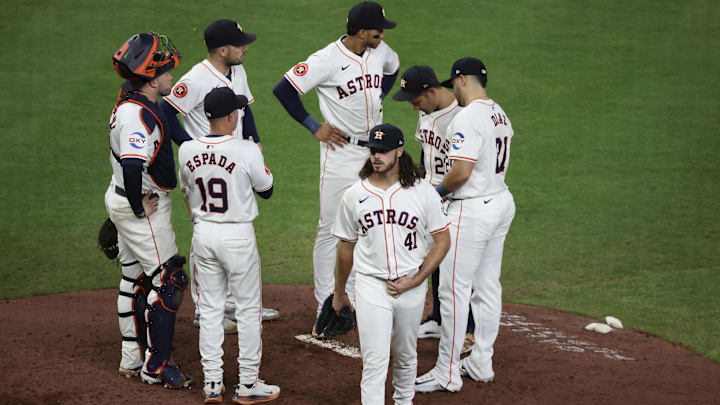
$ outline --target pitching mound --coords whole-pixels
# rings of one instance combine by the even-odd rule
[[[625,328],[606,335],[585,331],[582,327],[595,320],[552,310],[506,303],[494,355],[495,382],[484,384],[465,379],[460,393],[416,394],[415,404],[543,404],[650,403],[657,404],[720,403],[720,366],[678,345],[669,343],[642,332]],[[120,342],[116,313],[116,290],[102,290],[7,300],[0,303],[0,365],[0,404],[128,403],[202,404],[202,372],[198,349],[198,330],[192,327],[193,308],[188,296],[178,316],[174,357],[183,370],[195,378],[194,389],[175,391],[143,384],[137,379],[127,379],[117,376]],[[282,388],[282,394],[275,404],[359,404],[362,361],[352,355],[358,343],[355,333],[344,337],[336,345],[337,351],[295,338],[309,332],[314,321],[315,303],[310,286],[269,285],[264,287],[264,306],[280,309],[281,319],[264,324],[261,378]],[[229,386],[237,382],[237,339],[230,334],[224,343],[225,381]],[[430,369],[436,360],[437,340],[420,340],[418,345],[420,374]],[[392,390],[389,377],[386,391],[387,403],[391,403]]]

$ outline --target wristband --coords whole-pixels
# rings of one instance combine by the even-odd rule
[[[442,182],[436,186],[436,190],[440,196],[440,197],[444,197],[451,192],[445,188]]]
[[[314,135],[319,129],[321,125],[310,115],[308,115],[303,121],[301,124],[305,127]]]

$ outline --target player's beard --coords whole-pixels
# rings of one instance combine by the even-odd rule
[[[374,173],[383,174],[383,175],[388,173],[394,169],[398,163],[398,159],[399,157],[400,156],[396,155],[392,162],[391,162],[386,165],[379,168],[376,168],[374,162],[371,157],[371,163],[373,163],[373,171]]]

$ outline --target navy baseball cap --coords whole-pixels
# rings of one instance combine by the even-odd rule
[[[429,88],[440,85],[440,84],[433,70],[428,66],[412,66],[403,72],[400,82],[400,90],[393,95],[391,99],[398,101],[408,101],[420,95],[421,93]]]
[[[404,136],[400,129],[390,124],[381,124],[372,128],[369,133],[369,140],[365,147],[389,151],[400,147],[404,145]]]
[[[233,90],[228,87],[219,87],[214,89],[205,96],[204,101],[204,108],[206,117],[210,119],[220,118],[230,114],[233,111],[245,107],[249,100],[243,95],[236,95]]]
[[[348,27],[351,27],[359,29],[379,29],[377,30],[391,29],[396,27],[396,23],[385,19],[385,12],[381,5],[375,2],[365,1],[357,4],[350,9],[347,19]]]
[[[484,63],[478,59],[470,57],[466,57],[458,60],[452,65],[450,78],[442,82],[441,85],[448,88],[452,88],[454,79],[462,75],[468,76],[469,75],[474,75],[480,77],[485,84],[487,77],[487,72]]]
[[[206,29],[204,33],[204,40],[208,49],[214,49],[226,45],[240,46],[249,44],[255,41],[256,37],[256,34],[246,33],[238,23],[234,21],[226,19],[222,19],[211,23]]]

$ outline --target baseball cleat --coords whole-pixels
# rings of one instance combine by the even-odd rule
[[[262,321],[269,321],[277,319],[280,315],[278,310],[270,308],[262,308]]]
[[[461,350],[461,355],[464,355],[470,353],[475,343],[474,335],[471,333],[466,333],[464,340],[463,346]]]
[[[418,376],[415,380],[415,384],[422,384],[432,380],[434,380],[434,378],[432,374],[432,368],[431,370],[421,376]]]
[[[236,321],[227,317],[223,317],[222,323],[223,329],[225,334],[232,334],[237,332],[237,326]]]
[[[135,368],[129,368],[119,367],[118,371],[120,376],[127,378],[131,378],[136,376],[139,375],[142,368],[142,366],[139,366]]]
[[[438,391],[447,391],[433,376],[431,379],[422,383],[418,383],[416,378],[415,388],[416,392],[424,393],[428,393]]]
[[[239,384],[235,385],[236,390],[231,403],[247,405],[271,401],[279,397],[280,393],[280,389],[278,386],[265,384],[263,380],[257,380],[254,384],[249,387],[243,384]]]
[[[203,390],[204,400],[204,404],[218,404],[223,402],[222,394],[226,391],[222,381],[218,382],[214,381],[209,382],[205,381]]]
[[[428,338],[439,339],[440,337],[440,326],[436,320],[426,319],[426,321],[422,323],[419,327],[418,335],[418,339],[424,339]]]
[[[464,368],[464,363],[461,363],[460,368],[460,373],[461,377],[465,377],[470,378],[475,381],[486,383],[492,382],[494,379],[494,375],[491,370],[491,375],[488,377],[483,378],[475,379],[469,375],[469,373],[465,367]]]

